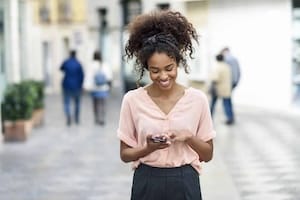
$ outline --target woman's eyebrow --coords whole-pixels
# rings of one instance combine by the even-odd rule
[[[169,67],[173,65],[173,63],[171,63],[167,65],[162,68],[165,68]],[[149,70],[150,68],[155,69],[159,69],[159,67],[151,66],[149,66]]]
[[[173,65],[173,63],[167,65],[163,68],[167,68]]]

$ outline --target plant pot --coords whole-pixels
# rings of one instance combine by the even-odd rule
[[[32,123],[33,127],[37,127],[42,125],[43,124],[44,116],[44,109],[43,108],[35,110],[34,109],[33,113],[31,121],[32,119]]]
[[[24,141],[29,137],[27,136],[31,133],[32,127],[32,121],[30,120],[19,120],[14,122],[10,121],[4,121],[4,141],[8,142],[15,141]]]

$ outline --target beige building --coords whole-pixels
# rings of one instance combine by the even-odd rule
[[[64,59],[68,56],[70,50],[73,49],[77,51],[78,57],[84,66],[88,63],[87,47],[88,35],[86,1],[84,0],[42,0],[38,1],[30,1],[33,9],[33,30],[32,35],[35,40],[33,50],[35,52],[30,55],[36,57],[31,61],[33,62],[32,66],[41,66],[38,68],[32,69],[33,72],[38,74],[45,82],[47,87],[46,91],[50,93],[56,93],[60,91],[61,75],[59,68]]]

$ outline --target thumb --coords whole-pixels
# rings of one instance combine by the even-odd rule
[[[175,138],[175,134],[173,132],[169,131],[167,134],[169,137],[171,139]]]

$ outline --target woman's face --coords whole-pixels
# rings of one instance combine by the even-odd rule
[[[149,59],[147,63],[150,76],[150,77],[154,84],[156,84],[159,88],[163,90],[167,90],[171,88],[175,83],[177,75],[177,64],[175,60],[176,59],[171,58],[165,53],[163,53],[155,52]]]

